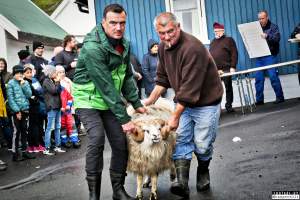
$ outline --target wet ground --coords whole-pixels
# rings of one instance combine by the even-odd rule
[[[292,99],[278,105],[270,103],[256,108],[255,112],[244,115],[239,112],[228,114],[222,112],[219,134],[215,143],[215,153],[210,167],[211,175],[211,189],[203,193],[196,193],[195,180],[197,161],[193,159],[190,176],[191,200],[207,199],[208,200],[271,199],[272,191],[282,190],[287,191],[300,191],[300,100]],[[85,181],[84,162],[86,143],[86,137],[82,137],[82,147],[78,149],[71,149],[66,153],[50,157],[38,155],[38,159],[16,163],[11,162],[7,152],[0,149],[0,158],[9,163],[8,171],[0,172],[0,200],[33,200],[37,199],[44,200],[60,199],[73,200],[87,200],[87,186]],[[103,173],[101,199],[110,200],[112,194],[108,172],[110,156],[110,147],[106,144],[105,155],[105,167]],[[168,173],[159,176],[158,191],[161,200],[176,200],[180,198],[169,193],[170,184]],[[136,188],[134,175],[129,175],[126,180],[126,190],[134,196]],[[241,141],[236,143],[231,140],[235,137],[239,137]],[[145,196],[149,193],[149,189],[144,189]]]

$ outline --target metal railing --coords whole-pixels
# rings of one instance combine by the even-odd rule
[[[255,98],[252,86],[251,80],[249,76],[250,73],[256,72],[279,67],[283,67],[300,63],[300,59],[298,60],[291,61],[279,63],[266,66],[259,67],[235,72],[225,73],[219,76],[221,77],[236,76],[237,78],[236,80],[238,88],[239,96],[241,107],[242,113],[245,114],[245,109],[248,108],[250,109],[250,112],[253,112],[253,108],[255,108],[256,107],[255,102]],[[245,79],[246,85],[246,92],[243,83],[243,79]]]

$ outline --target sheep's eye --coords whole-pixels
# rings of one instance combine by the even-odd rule
[[[145,133],[149,134],[149,130],[144,130]]]
[[[162,128],[161,127],[157,130],[161,131]]]

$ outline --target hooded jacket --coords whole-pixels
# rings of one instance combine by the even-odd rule
[[[115,50],[109,41],[101,25],[98,25],[84,38],[84,44],[79,56],[75,70],[75,74],[72,89],[72,94],[74,98],[74,108],[86,108],[102,110],[111,110],[115,115],[122,125],[130,121],[130,118],[126,110],[125,103],[122,101],[121,94],[136,108],[141,107],[142,105],[138,97],[138,92],[133,78],[133,74],[130,67],[129,58],[129,42],[123,38],[122,43],[124,50],[122,54]]]
[[[152,39],[151,38],[148,42],[148,53],[144,55],[143,59],[142,68],[143,73],[144,77],[144,81],[146,93],[148,95],[151,93],[154,88],[155,84],[156,70],[157,70],[158,58],[157,54],[151,54],[151,49],[155,44],[159,45],[157,44],[159,43]]]

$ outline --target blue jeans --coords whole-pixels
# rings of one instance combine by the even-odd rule
[[[191,160],[193,151],[197,157],[204,161],[211,159],[213,152],[213,143],[215,140],[217,134],[220,115],[220,104],[213,106],[198,107],[192,108],[186,107],[180,118],[179,125],[177,132],[177,136],[175,150],[173,154],[173,160],[184,159]]]
[[[278,76],[278,69],[274,68],[272,68],[264,71],[260,71],[256,72],[256,79],[255,83],[256,93],[256,102],[263,102],[264,100],[264,87],[265,75],[265,71],[267,71],[268,74],[271,82],[272,87],[276,95],[276,99],[280,100],[284,100],[284,97],[280,80]],[[257,67],[269,65],[277,63],[277,58],[278,57],[270,55],[272,56],[267,56],[258,58],[257,57],[256,64]]]
[[[60,133],[61,123],[61,111],[59,110],[49,110],[47,114],[47,121],[48,119],[47,127],[45,133],[45,146],[47,149],[50,148],[51,144],[50,143],[51,133],[54,129],[55,135],[55,143],[56,147],[57,147],[61,145]]]

